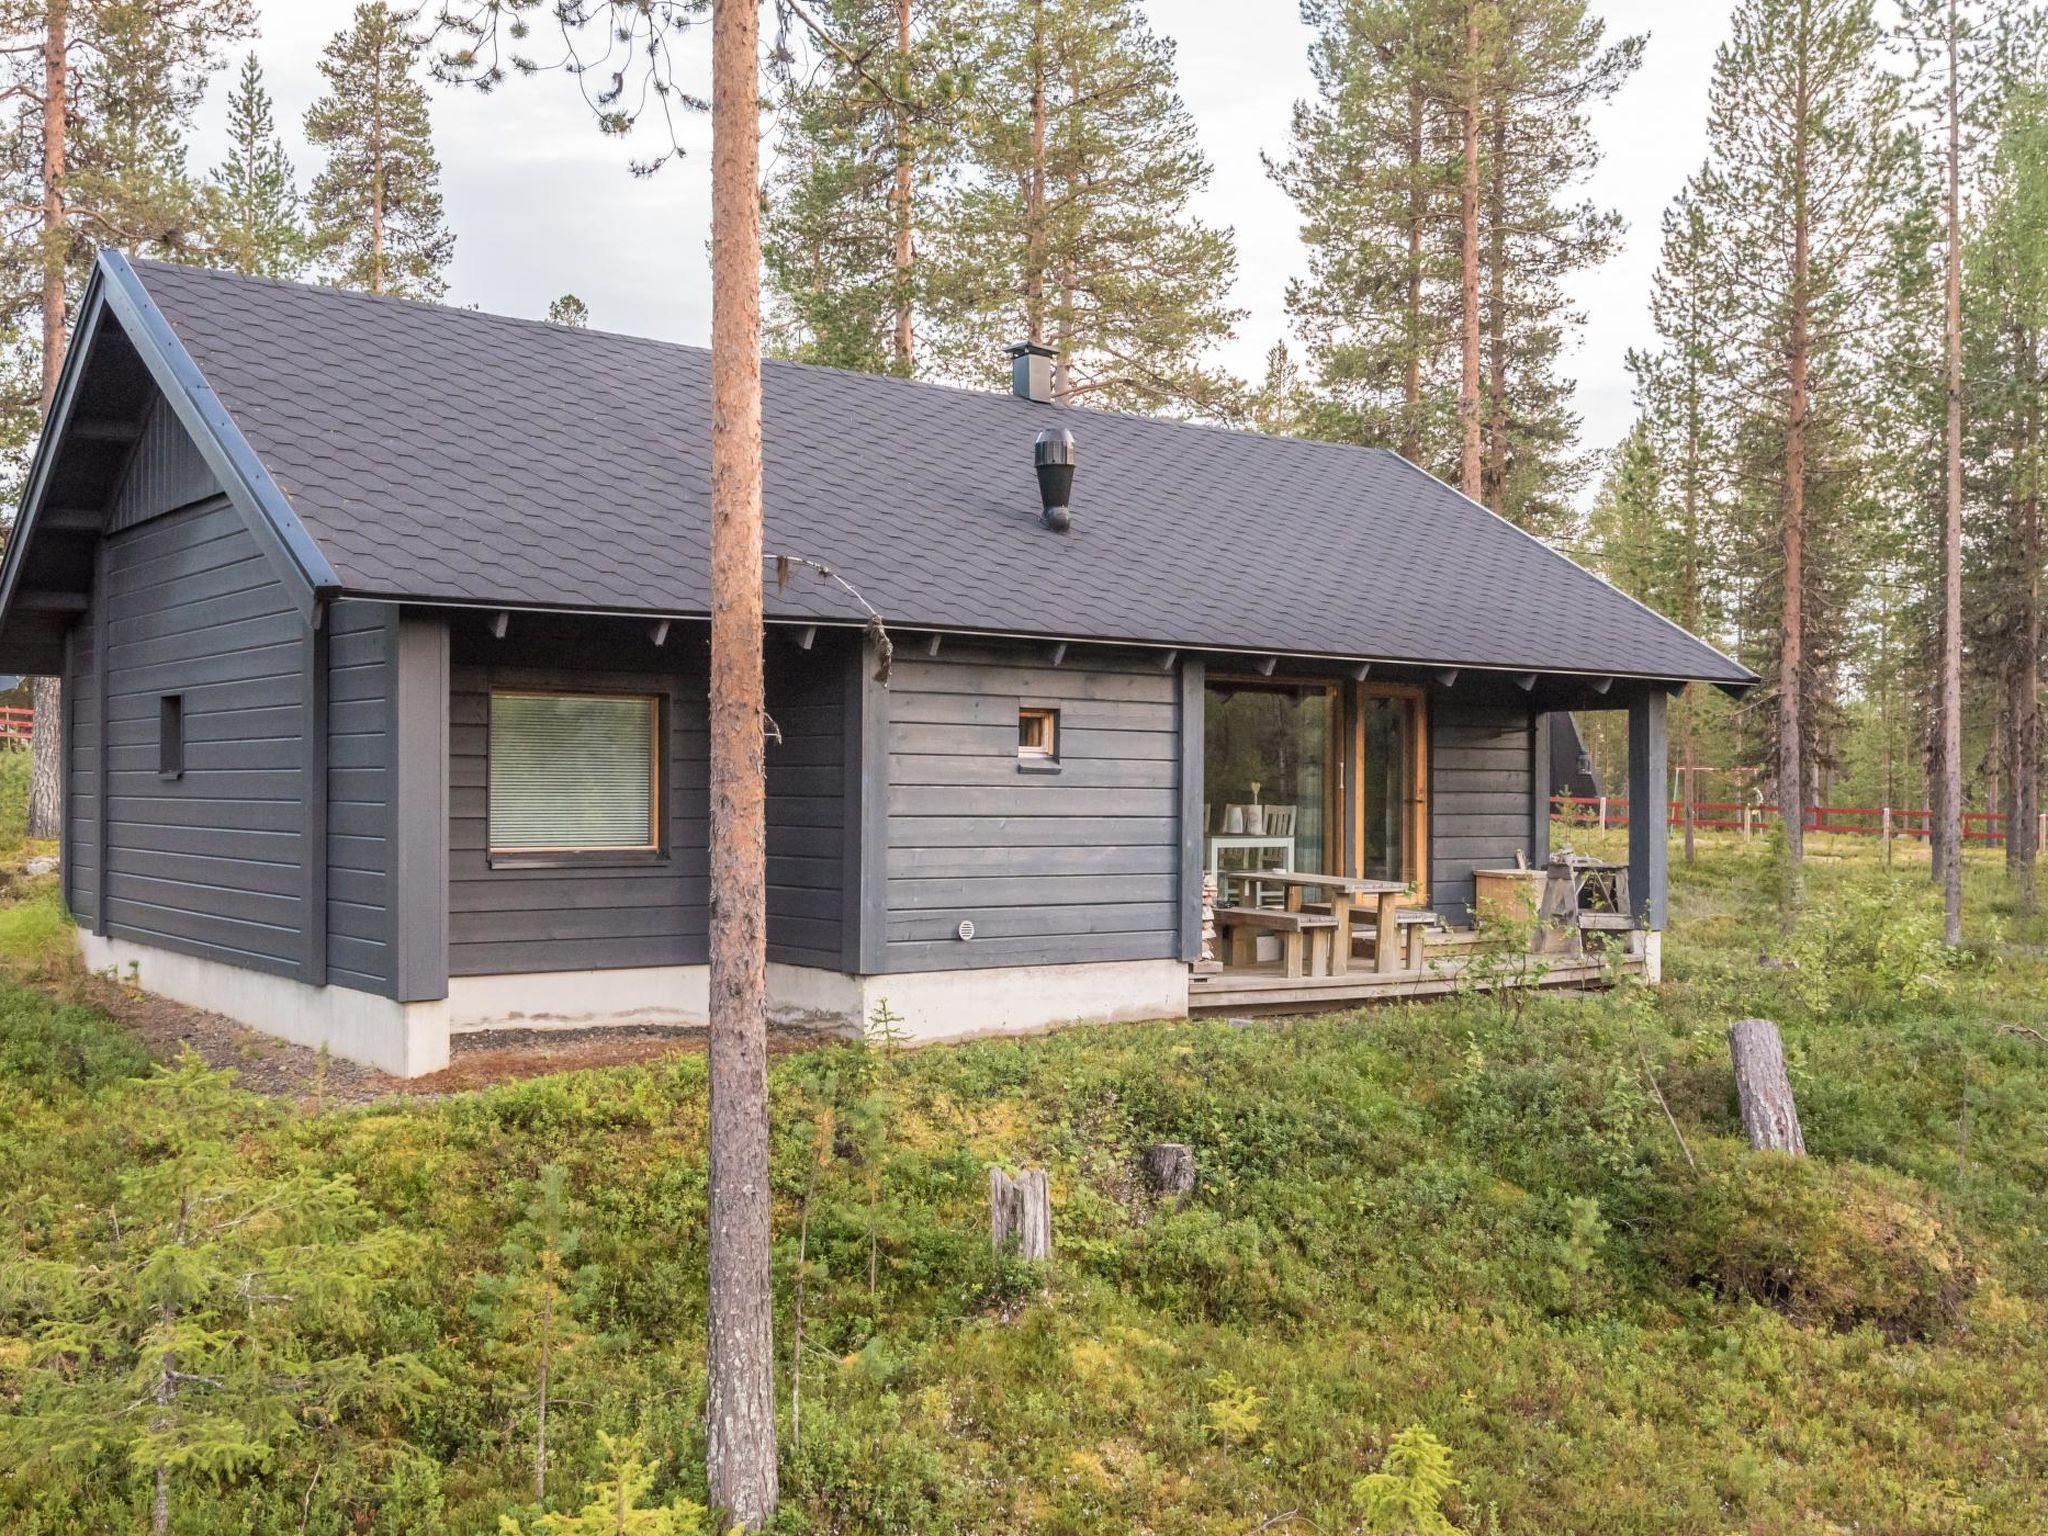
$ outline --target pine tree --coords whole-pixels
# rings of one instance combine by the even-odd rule
[[[920,371],[918,336],[931,300],[919,233],[936,190],[957,172],[964,144],[958,110],[966,43],[957,0],[837,0],[822,12],[839,45],[820,49],[810,68],[800,72],[793,57],[782,71],[776,109],[782,134],[764,238],[765,269],[774,306],[770,341],[782,355],[817,363],[909,376]]]
[[[1001,335],[1049,346],[1059,354],[1053,387],[1056,400],[1120,409],[1219,412],[1233,407],[1239,386],[1206,360],[1241,316],[1228,302],[1235,261],[1232,235],[1195,219],[1188,206],[1212,174],[1175,83],[1172,43],[1151,32],[1135,0],[981,0],[966,22],[982,45],[969,112],[969,174],[941,217],[932,280],[940,313],[931,347],[938,370],[962,379],[992,381],[1003,364],[988,338]]]
[[[2008,772],[2006,855],[2028,912],[2039,905],[2035,876],[2042,750],[2039,694],[2043,645],[2041,496],[2048,468],[2048,218],[2048,90],[2037,84],[2015,91],[2002,106],[1995,156],[1983,181],[1983,216],[1966,253],[1962,338],[1971,429],[1963,443],[1971,486],[1983,508],[1981,544],[1989,549],[1990,581],[1978,607],[1985,654],[1995,670],[1994,686],[2004,699],[2002,753]]]
[[[319,65],[329,90],[307,113],[306,134],[330,155],[313,186],[310,207],[318,248],[337,285],[419,299],[435,299],[444,294],[454,238],[445,226],[426,92],[412,74],[424,46],[384,0],[368,0],[357,7],[352,26],[331,41]]]
[[[234,271],[274,278],[293,278],[303,270],[308,258],[308,243],[292,166],[275,126],[272,100],[264,84],[260,61],[252,51],[245,59],[237,85],[227,100],[230,155],[212,172],[208,186],[211,259]]]
[[[1395,447],[1411,462],[1454,477],[1456,464],[1456,386],[1448,364],[1454,347],[1456,249],[1445,220],[1447,195],[1456,171],[1444,148],[1446,100],[1442,72],[1443,0],[1303,0],[1302,19],[1317,32],[1309,53],[1317,98],[1294,106],[1291,159],[1269,168],[1300,209],[1309,272],[1288,284],[1287,311],[1307,346],[1314,384],[1317,435]]]
[[[563,294],[550,303],[546,317],[549,323],[580,329],[589,326],[589,307],[575,294]]]
[[[1622,229],[1618,213],[1563,201],[1563,192],[1588,178],[1601,158],[1585,114],[1591,105],[1614,94],[1640,64],[1644,38],[1635,35],[1606,45],[1603,22],[1588,16],[1585,0],[1498,0],[1494,8],[1482,145],[1479,268],[1485,282],[1477,321],[1484,340],[1480,498],[1487,507],[1538,533],[1562,534],[1570,517],[1569,500],[1585,464],[1572,451],[1579,420],[1564,404],[1571,387],[1556,371],[1567,334],[1585,319],[1564,298],[1565,280],[1607,259]]]
[[[442,1383],[413,1355],[368,1355],[358,1342],[387,1282],[418,1257],[411,1235],[383,1223],[346,1177],[251,1166],[244,1144],[249,1098],[190,1053],[133,1096],[120,1129],[126,1172],[110,1210],[78,1209],[56,1222],[12,1278],[14,1323],[28,1345],[17,1413],[8,1416],[10,1463],[64,1467],[71,1476],[134,1477],[147,1492],[152,1533],[167,1532],[181,1484],[226,1481],[267,1464],[303,1429],[302,1414],[341,1392],[403,1410]]]
[[[1897,84],[1879,65],[1882,37],[1868,0],[1743,0],[1717,58],[1710,99],[1709,162],[1693,193],[1715,239],[1710,260],[1730,307],[1725,396],[1743,407],[1734,435],[1740,526],[1771,529],[1775,537],[1752,546],[1751,599],[1775,601],[1777,642],[1755,656],[1776,696],[1776,780],[1787,844],[1784,904],[1788,922],[1802,895],[1803,809],[1821,753],[1823,716],[1837,707],[1847,597],[1854,592],[1854,520],[1858,507],[1857,419],[1866,395],[1857,345],[1870,317],[1869,284],[1884,255],[1888,222],[1895,216],[1906,151]]]
[[[1563,297],[1567,276],[1605,258],[1620,225],[1614,215],[1566,199],[1599,158],[1584,112],[1622,83],[1640,60],[1640,38],[1609,45],[1580,0],[1304,0],[1303,17],[1318,32],[1310,52],[1318,97],[1295,108],[1292,158],[1272,170],[1300,207],[1310,271],[1289,287],[1289,311],[1307,343],[1320,401],[1308,420],[1322,434],[1391,445],[1524,526],[1553,536],[1566,532],[1571,494],[1586,470],[1558,361],[1578,316]]]

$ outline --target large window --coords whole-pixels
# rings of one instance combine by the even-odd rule
[[[659,846],[659,700],[654,697],[511,691],[490,695],[488,820],[490,849],[494,855],[656,851]]]
[[[1333,873],[1339,840],[1334,835],[1336,795],[1337,689],[1329,685],[1219,680],[1209,686],[1205,727],[1205,794],[1209,804],[1209,836],[1216,840],[1221,867],[1269,867]]]

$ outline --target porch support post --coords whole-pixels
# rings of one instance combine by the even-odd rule
[[[1200,656],[1184,656],[1180,664],[1178,709],[1180,733],[1179,782],[1180,849],[1179,854],[1179,944],[1181,960],[1192,964],[1202,956],[1204,862],[1205,662]]]
[[[1628,706],[1629,814],[1629,863],[1631,898],[1639,923],[1654,933],[1666,927],[1668,862],[1667,694],[1653,685],[1632,697]]]
[[[400,615],[393,609],[388,632],[393,649],[390,733],[394,791],[390,807],[392,894],[389,904],[395,965],[396,999],[401,1003],[442,999],[448,995],[449,951],[449,770],[450,642],[447,622],[435,616]]]
[[[1541,868],[1548,863],[1549,854],[1552,784],[1551,779],[1552,717],[1549,711],[1539,710],[1533,714],[1531,737],[1531,817],[1529,854],[1532,867]]]

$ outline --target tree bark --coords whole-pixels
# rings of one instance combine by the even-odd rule
[[[1461,272],[1461,386],[1459,408],[1461,431],[1461,492],[1476,503],[1482,499],[1481,372],[1481,328],[1479,308],[1479,137],[1482,99],[1480,57],[1482,35],[1478,0],[1465,0],[1465,79],[1462,83]]]
[[[1051,1237],[1048,1176],[1044,1168],[1021,1170],[1014,1178],[998,1167],[989,1168],[992,1243],[996,1254],[1012,1253],[1025,1261],[1042,1262],[1051,1259]]]
[[[753,0],[716,0],[713,16],[713,248],[711,549],[709,1198],[707,1470],[712,1506],[741,1529],[758,1529],[774,1516],[778,1497],[773,1381],[769,1152],[765,1020],[765,845],[758,65],[758,10]]]
[[[1735,1022],[1728,1030],[1741,1122],[1753,1150],[1777,1150],[1799,1157],[1805,1153],[1803,1136],[1782,1051],[1782,1044],[1776,1025],[1767,1019],[1751,1018]]]
[[[1033,0],[1031,55],[1028,61],[1031,83],[1031,165],[1026,184],[1026,251],[1024,291],[1028,341],[1043,346],[1045,338],[1045,296],[1048,272],[1048,232],[1046,228],[1047,78],[1044,26],[1044,0]]]
[[[1803,637],[1804,521],[1810,354],[1810,213],[1808,202],[1810,107],[1803,56],[1795,104],[1793,242],[1788,349],[1788,393],[1782,498],[1782,571],[1778,719],[1778,796],[1788,850],[1780,906],[1783,921],[1789,926],[1802,899],[1805,766],[1803,731]]]
[[[2021,500],[2022,602],[2018,688],[2015,697],[2014,813],[2018,822],[2017,871],[2023,909],[2030,916],[2038,910],[2036,870],[2039,848],[2040,776],[2041,772],[2040,663],[2043,629],[2041,580],[2042,550],[2039,491],[2031,476]],[[2031,402],[2024,415],[2025,462],[2033,464],[2039,452],[2040,423]]]
[[[1406,327],[1400,454],[1413,464],[1422,463],[1421,416],[1423,325],[1423,266],[1424,226],[1428,210],[1424,181],[1425,123],[1425,96],[1420,80],[1410,80],[1408,105],[1407,170],[1408,177],[1406,290],[1404,303]]]
[[[1178,1198],[1192,1194],[1195,1182],[1195,1161],[1192,1147],[1187,1143],[1163,1142],[1148,1146],[1144,1158],[1145,1166],[1155,1188],[1162,1195]]]
[[[908,377],[914,370],[914,314],[912,298],[913,240],[913,176],[914,154],[911,112],[906,102],[896,104],[896,164],[893,196],[895,221],[893,258],[896,284],[894,338],[895,361],[899,372]],[[912,32],[911,0],[897,0],[897,38],[902,78],[908,79],[911,56]]]
[[[1940,711],[1944,766],[1938,815],[1944,830],[1941,848],[1945,943],[1956,947],[1962,939],[1961,574],[1962,504],[1961,275],[1959,237],[1959,167],[1960,145],[1956,0],[1949,0],[1946,46],[1947,64],[1946,248],[1945,257],[1946,449],[1946,489],[1943,540],[1943,643],[1940,686]]]
[[[68,343],[67,288],[70,232],[64,196],[68,171],[68,22],[70,0],[50,0],[46,14],[42,54],[42,249],[41,253],[42,405],[45,419],[54,399]],[[33,719],[26,833],[32,838],[47,839],[59,836],[62,811],[62,698],[59,680],[40,676],[32,684]]]
[[[1488,169],[1488,298],[1485,320],[1488,337],[1486,451],[1482,472],[1484,504],[1497,515],[1505,515],[1509,450],[1507,414],[1509,351],[1506,280],[1506,178],[1508,105],[1504,95],[1495,100],[1491,136],[1492,152]]]

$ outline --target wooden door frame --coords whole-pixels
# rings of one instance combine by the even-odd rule
[[[1346,756],[1349,764],[1347,811],[1350,829],[1347,872],[1363,877],[1365,854],[1365,703],[1371,699],[1400,699],[1411,703],[1410,790],[1406,815],[1407,837],[1401,876],[1414,891],[1407,904],[1427,907],[1430,898],[1429,855],[1431,800],[1429,770],[1429,710],[1427,689],[1418,684],[1360,681],[1347,692]]]

